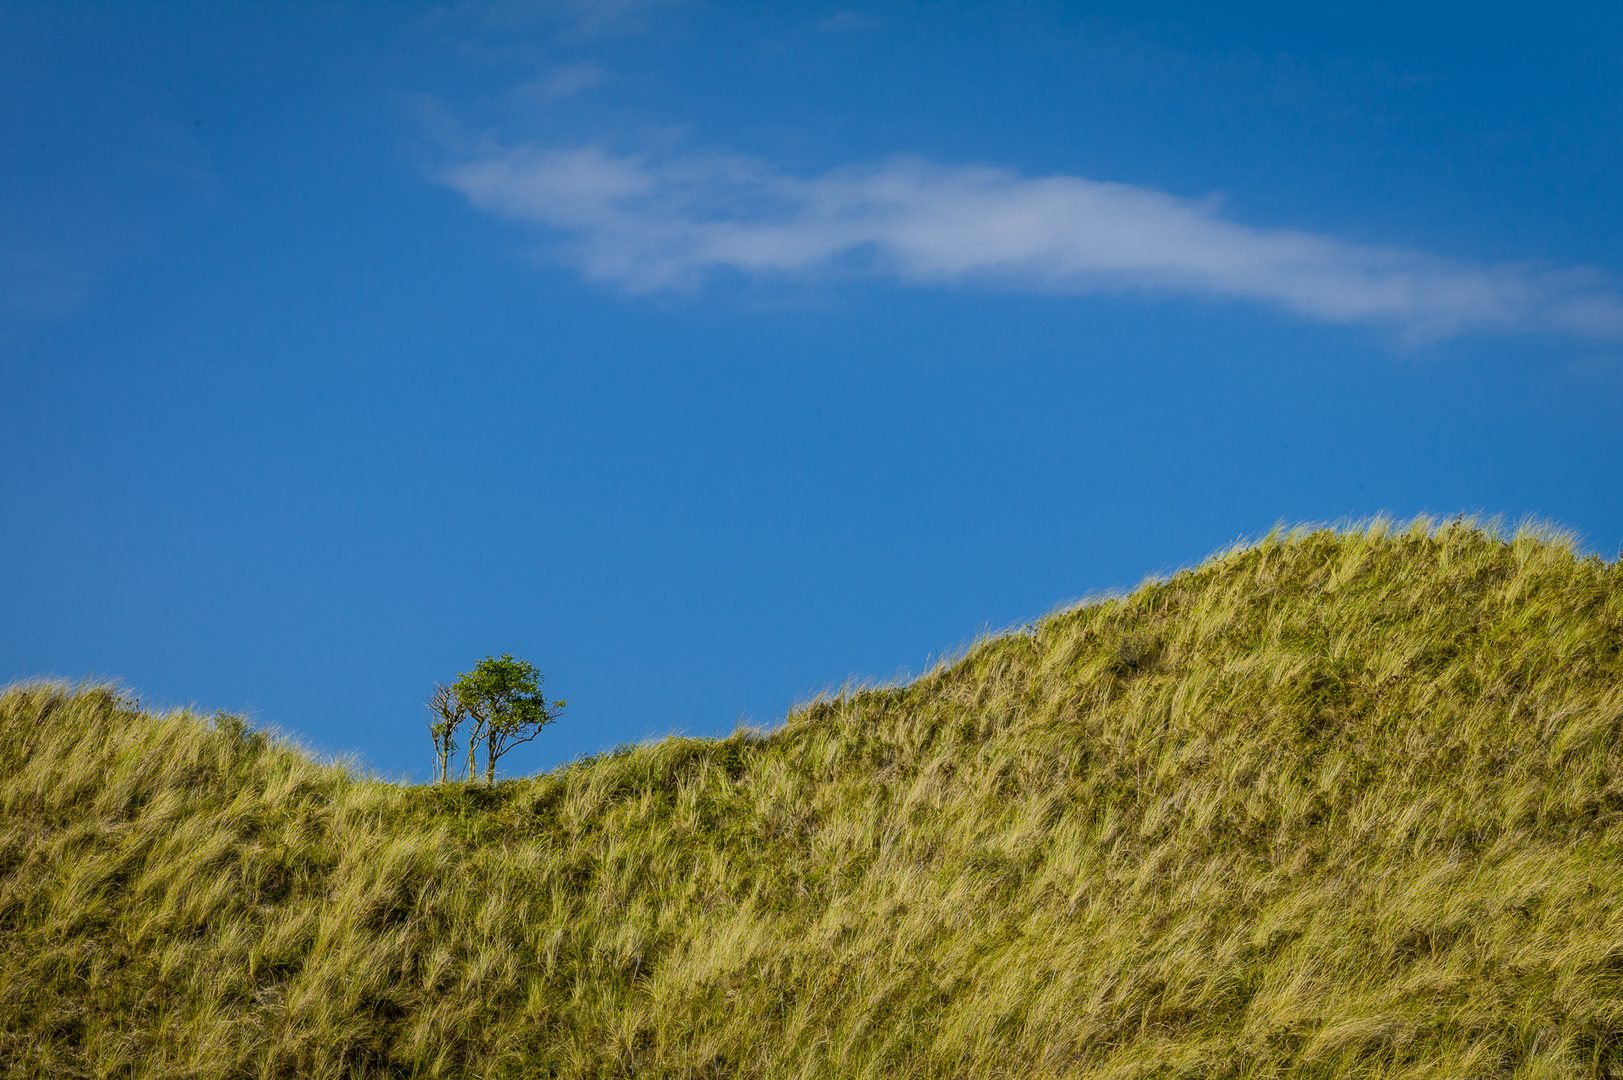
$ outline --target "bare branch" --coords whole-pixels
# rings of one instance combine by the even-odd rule
[[[459,699],[453,686],[443,683],[436,683],[426,699],[429,715],[429,729],[434,742],[435,766],[439,782],[447,782],[451,760],[458,748],[455,735],[468,716],[468,712]]]

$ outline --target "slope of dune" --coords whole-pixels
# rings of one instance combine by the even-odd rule
[[[827,696],[795,709],[779,728],[716,740],[670,738],[495,785],[404,786],[353,775],[227,717],[144,713],[110,689],[24,682],[0,697],[0,1077],[1318,1077],[1579,1077],[1623,1075],[1623,572],[1544,529],[1505,537],[1467,522],[1279,533],[1117,598],[1088,603],[983,642],[910,684]]]

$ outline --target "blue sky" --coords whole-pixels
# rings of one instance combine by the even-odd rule
[[[1468,512],[1555,520],[1609,559],[1623,546],[1623,8],[1351,5],[735,5],[673,2],[592,5],[0,5],[0,413],[0,676],[114,676],[152,702],[245,710],[327,753],[352,753],[390,776],[427,776],[423,693],[491,652],[532,659],[571,706],[558,726],[508,759],[517,773],[670,731],[719,734],[843,681],[913,673],[980,634],[1189,563],[1275,523]]]

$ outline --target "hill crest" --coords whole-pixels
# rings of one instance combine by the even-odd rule
[[[1503,537],[1469,522],[1357,529],[1280,531],[1119,597],[1082,605],[980,643],[907,685],[859,689],[806,702],[779,728],[716,740],[668,738],[493,786],[408,787],[360,778],[230,721],[139,714],[111,690],[34,684],[10,687],[0,709],[0,1076],[1330,1076],[1611,1076],[1623,1073],[1623,587],[1618,564],[1581,556],[1549,529]]]

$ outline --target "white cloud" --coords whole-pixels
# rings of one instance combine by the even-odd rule
[[[750,158],[716,154],[657,158],[586,148],[494,147],[445,172],[444,181],[487,212],[548,227],[561,236],[560,252],[588,277],[636,292],[695,289],[717,270],[749,275],[878,274],[917,284],[983,283],[1057,293],[1144,291],[1249,300],[1332,323],[1385,325],[1416,341],[1472,331],[1554,330],[1601,338],[1623,338],[1623,295],[1594,271],[1462,262],[1398,248],[1366,246],[1308,232],[1247,226],[1221,218],[1212,202],[1189,200],[1147,188],[1066,176],[1027,178],[1005,169],[974,166],[946,167],[911,158],[840,168],[809,178],[793,177]]]

